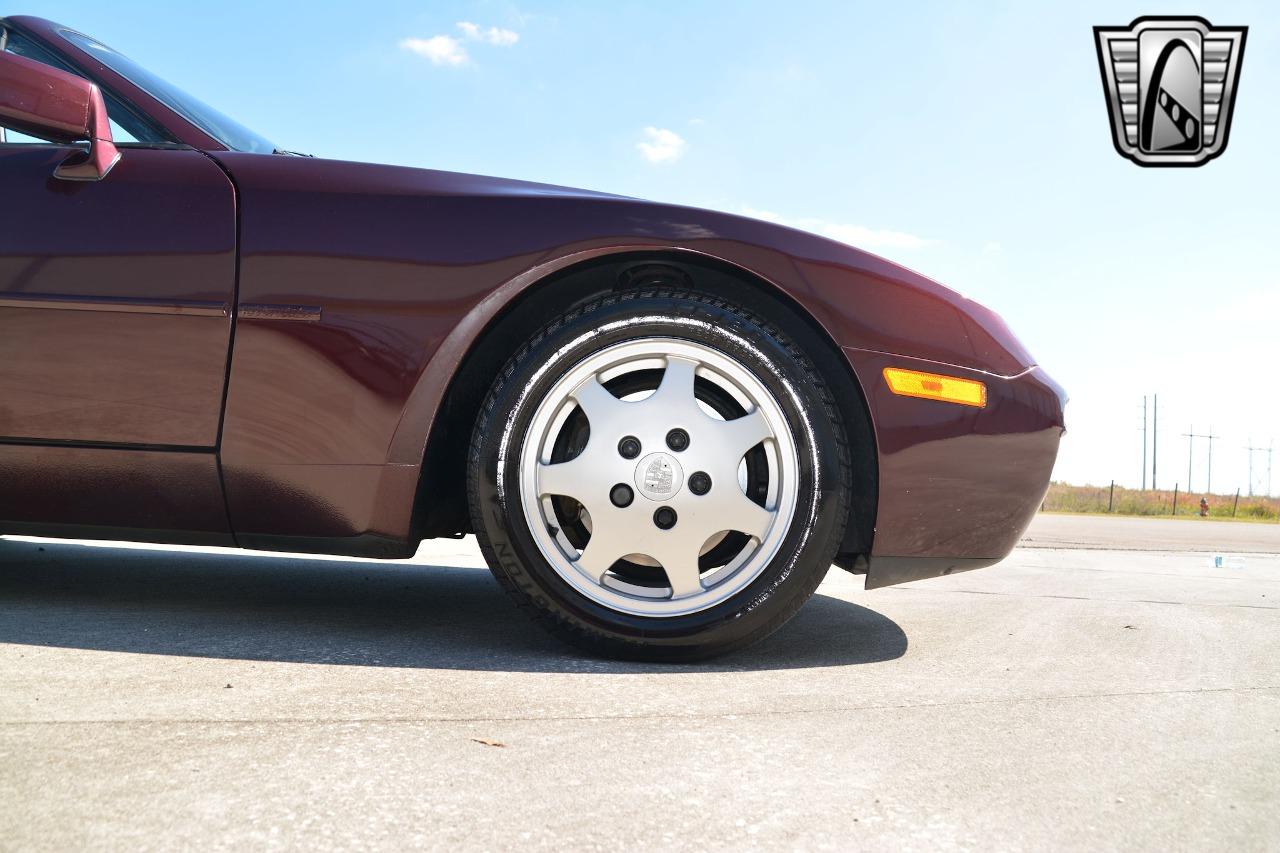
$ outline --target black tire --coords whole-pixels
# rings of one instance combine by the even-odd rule
[[[499,583],[533,618],[563,640],[595,654],[617,658],[671,661],[702,659],[741,648],[776,631],[812,596],[831,564],[843,535],[849,511],[851,473],[846,435],[829,387],[800,346],[773,323],[715,297],[696,292],[651,289],[616,293],[584,301],[548,323],[512,356],[495,380],[480,411],[472,437],[468,465],[468,495],[474,528],[485,557]],[[556,379],[588,355],[613,344],[646,336],[689,339],[724,352],[749,369],[776,397],[793,432],[801,466],[796,512],[775,557],[750,584],[730,598],[704,611],[673,617],[646,617],[619,612],[589,599],[569,586],[541,554],[528,529],[517,484],[520,453],[511,450],[499,468],[500,447],[517,448],[523,441],[536,408]],[[555,360],[536,383],[534,377],[550,358]],[[609,331],[584,337],[608,324]]]

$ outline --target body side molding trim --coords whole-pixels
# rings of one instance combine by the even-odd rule
[[[237,314],[240,319],[297,321],[306,322],[319,322],[322,317],[322,310],[321,306],[254,303],[246,303],[239,306]]]
[[[72,449],[86,449],[115,451],[170,452],[197,454],[211,454],[216,452],[217,448],[213,446],[187,445],[168,445],[122,442],[102,442],[77,440],[37,438],[18,436],[0,436],[0,446],[33,446]]]
[[[97,297],[78,295],[74,296],[54,294],[21,294],[7,293],[0,296],[0,308],[44,309],[120,313],[138,313],[226,317],[230,316],[230,306],[224,302],[200,301],[155,301],[125,297]]]

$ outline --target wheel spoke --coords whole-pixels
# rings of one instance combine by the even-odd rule
[[[622,532],[625,528],[617,522],[616,513],[602,510],[592,515],[592,532],[586,547],[575,561],[575,565],[599,583],[611,566],[629,552]]]
[[[703,587],[700,579],[696,556],[692,561],[677,563],[673,569],[664,568],[671,586],[673,598],[686,597],[703,591]]]
[[[695,594],[703,591],[698,564],[698,550],[705,538],[693,545],[693,538],[685,534],[676,534],[672,531],[661,536],[650,550],[649,556],[658,561],[662,566],[672,590],[673,597],[678,598]]]
[[[732,484],[719,492],[714,491],[704,499],[692,504],[692,512],[686,512],[682,519],[687,517],[689,525],[695,530],[703,543],[715,534],[727,531],[739,531],[762,542],[773,521],[774,514],[749,499],[737,489],[736,484]]]
[[[617,425],[625,419],[624,408],[627,404],[617,398],[600,383],[597,377],[593,376],[572,394],[573,398],[582,409],[589,422],[593,438],[598,434],[609,434],[617,430]]]
[[[539,496],[558,495],[572,498],[586,505],[587,501],[583,500],[582,495],[588,490],[592,480],[590,476],[592,467],[582,455],[570,461],[558,463],[539,463],[537,479]]]
[[[601,582],[608,569],[616,562],[620,555],[607,553],[608,549],[593,542],[589,542],[586,548],[575,562],[576,566],[598,583]]]
[[[757,408],[738,418],[728,421],[716,422],[717,437],[719,446],[732,456],[735,467],[743,455],[749,450],[766,439],[773,437],[773,432],[761,411]]]
[[[683,407],[696,406],[694,394],[694,385],[697,362],[689,359],[668,356],[664,373],[659,386],[651,399],[663,406],[676,406]]]
[[[732,513],[733,517],[730,529],[736,530],[754,538],[759,541],[763,540],[774,518],[774,514],[749,499],[744,495],[740,495],[737,499],[732,502],[734,506]]]

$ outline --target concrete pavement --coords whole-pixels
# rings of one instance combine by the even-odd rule
[[[1257,551],[1247,524],[1234,551],[1229,531],[1188,530],[1163,550],[1096,550],[1169,543],[1164,527],[1119,532],[1108,518],[1040,517],[1027,543],[1074,542],[1073,549],[1023,547],[999,567],[869,593],[849,574],[833,569],[816,597],[782,633],[743,653],[694,667],[623,664],[580,657],[528,624],[492,583],[471,541],[430,543],[408,564],[0,539],[0,850],[348,847],[763,849],[1274,849],[1280,824],[1280,553],[1247,553],[1238,568],[1213,568],[1210,553]],[[1214,524],[1152,520],[1143,525]]]

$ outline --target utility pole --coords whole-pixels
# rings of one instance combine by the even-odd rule
[[[1151,474],[1152,490],[1158,490],[1156,479],[1157,465],[1158,423],[1158,394],[1153,394],[1152,444],[1152,463]]]
[[[1212,450],[1213,442],[1217,437],[1212,434],[1212,425],[1209,430],[1209,433],[1206,437],[1209,443],[1207,475],[1206,492],[1212,494],[1211,484],[1212,466]]]
[[[1251,443],[1253,439],[1249,438],[1249,443],[1246,447],[1248,454],[1248,495],[1252,498],[1253,474],[1252,460],[1254,448]]]
[[[1272,446],[1273,440],[1269,439],[1268,452],[1267,475],[1267,497],[1270,498],[1271,494],[1271,473],[1272,451]]]
[[[1208,434],[1198,434],[1194,433],[1194,427],[1189,427],[1189,432],[1183,435],[1189,439],[1188,480],[1188,494],[1192,493],[1192,479],[1194,439],[1201,438],[1208,439],[1210,443],[1209,456],[1209,482],[1207,483],[1206,492],[1211,491],[1211,473],[1212,441],[1217,437],[1212,434],[1212,427]]]
[[[1147,476],[1147,396],[1144,394],[1143,403],[1143,449],[1142,453],[1143,457],[1142,468],[1142,489],[1145,493],[1146,488]]]
[[[1188,492],[1191,492],[1191,481],[1193,466],[1193,458],[1194,440],[1197,436],[1194,432],[1194,427],[1190,425],[1188,434],[1183,435],[1188,438],[1189,451],[1188,462]]]

